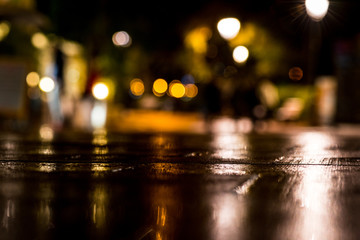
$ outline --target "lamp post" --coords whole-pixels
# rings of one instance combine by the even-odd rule
[[[308,66],[307,71],[308,79],[308,83],[313,83],[314,69],[316,61],[316,57],[320,47],[321,47],[321,35],[320,22],[326,15],[328,11],[329,5],[329,0],[305,0],[305,6],[306,12],[311,19],[310,26],[309,32],[308,53],[309,53],[308,60]]]
[[[309,40],[309,44],[308,71],[308,82],[314,84],[315,66],[317,62],[319,50],[322,44],[321,27],[320,23],[326,15],[328,11],[329,5],[329,0],[305,0],[305,4],[306,12],[313,22],[310,23]],[[327,77],[315,82],[315,89],[317,97],[314,104],[315,108],[314,117],[316,117],[311,120],[316,124],[330,124],[333,120],[335,105],[335,90],[336,82],[332,77],[331,79]]]

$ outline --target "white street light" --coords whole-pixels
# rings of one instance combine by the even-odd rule
[[[247,60],[249,56],[249,52],[247,48],[244,46],[237,46],[233,51],[233,57],[234,61],[236,61],[238,63],[243,63],[247,61],[245,60]]]
[[[55,82],[52,78],[48,77],[44,77],[40,80],[39,85],[39,87],[43,92],[48,93],[52,92],[55,88]]]
[[[305,0],[305,5],[307,14],[315,21],[319,21],[323,19],[327,13],[329,5],[329,1],[327,0]]]
[[[109,94],[109,89],[107,85],[103,83],[99,82],[101,83],[97,83],[93,86],[92,91],[94,97],[99,100],[103,100],[107,98]]]
[[[132,41],[132,40],[129,34],[125,31],[121,31],[114,33],[112,37],[113,44],[117,46],[124,47],[129,47],[131,45]]]
[[[224,18],[219,21],[217,25],[217,28],[220,34],[224,39],[229,40],[234,39],[232,38],[236,37],[239,32],[240,28],[240,22],[238,19],[234,18]]]

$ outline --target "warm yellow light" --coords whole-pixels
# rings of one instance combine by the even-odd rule
[[[114,45],[123,47],[127,47],[131,45],[131,39],[130,35],[126,32],[124,31],[120,31],[113,34],[112,39]]]
[[[189,84],[185,86],[185,91],[186,89],[185,96],[191,98],[192,98],[196,97],[198,93],[198,89],[196,85],[194,84]]]
[[[169,92],[172,97],[179,98],[183,97],[185,94],[185,88],[183,84],[179,81],[178,80],[174,80],[170,85],[169,90]]]
[[[50,141],[53,140],[54,136],[54,130],[48,125],[45,124],[40,127],[39,132],[41,138],[46,141]]]
[[[97,83],[93,86],[92,91],[94,97],[99,100],[103,100],[107,98],[109,94],[109,89],[107,85],[103,83],[99,82],[100,83]]]
[[[1,22],[0,25],[0,41],[4,39],[9,33],[10,31],[10,24],[7,22]]]
[[[329,1],[327,0],[306,0],[305,3],[307,13],[312,19],[316,21],[320,21],[326,14],[328,10],[329,5]]]
[[[144,91],[145,91],[145,87],[143,81],[140,79],[137,78],[133,79],[130,83],[130,90],[133,95],[138,97],[143,95]]]
[[[210,29],[207,27],[201,27],[193,30],[188,33],[185,38],[185,42],[186,46],[190,48],[196,53],[202,54],[206,53],[208,46],[208,41],[211,37],[212,33]]]
[[[166,80],[162,79],[157,79],[153,84],[153,92],[156,96],[160,96],[164,95],[168,88],[168,84],[167,84]]]
[[[236,61],[238,63],[243,63],[247,60],[249,56],[249,52],[247,48],[243,46],[239,46],[235,48],[233,52],[233,57],[234,61]]]
[[[78,55],[81,54],[82,50],[82,48],[80,44],[75,42],[69,41],[63,41],[62,46],[61,44],[61,49],[62,51],[66,56],[73,57]]]
[[[44,77],[40,80],[39,84],[39,88],[44,92],[48,93],[54,90],[55,88],[55,82],[52,78],[48,77]]]
[[[39,83],[40,81],[40,77],[38,73],[34,72],[30,72],[26,77],[26,81],[28,85],[28,86],[32,87],[36,87]]]
[[[33,34],[31,40],[32,44],[37,48],[41,49],[46,47],[47,46],[49,42],[46,36],[42,33],[38,32],[38,33]]]
[[[238,33],[241,25],[239,20],[235,18],[224,18],[219,21],[217,25],[217,28],[220,34],[224,39],[229,40],[230,40],[237,36]]]

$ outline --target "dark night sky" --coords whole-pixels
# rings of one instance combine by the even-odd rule
[[[304,3],[300,0],[216,0],[208,1],[204,0],[162,1],[140,1],[98,0],[37,0],[38,10],[49,17],[54,26],[48,31],[53,31],[58,35],[85,43],[95,35],[98,39],[108,39],[115,31],[126,30],[133,36],[134,41],[149,49],[175,49],[181,43],[183,31],[196,22],[205,22],[215,27],[217,19],[226,16],[238,17],[241,21],[256,21],[272,31],[272,33],[284,39],[294,45],[301,45],[309,30],[310,21],[305,14],[298,14],[299,5]],[[360,0],[331,0],[329,12],[321,24],[321,29],[326,40],[352,36],[360,32],[360,28],[357,23],[360,22]]]

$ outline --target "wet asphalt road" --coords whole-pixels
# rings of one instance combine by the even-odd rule
[[[240,239],[302,239],[307,240],[360,239],[360,135],[343,135],[332,131],[307,131],[281,134],[247,134],[227,133],[205,134],[173,134],[169,133],[133,134],[97,132],[93,134],[68,132],[57,134],[53,138],[41,139],[36,135],[0,134],[0,239]]]

